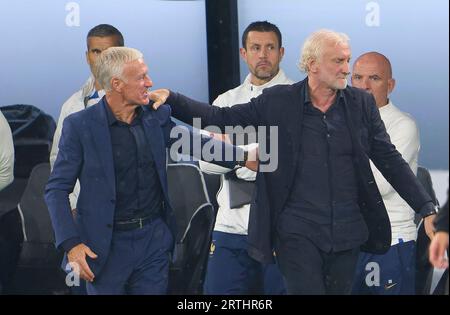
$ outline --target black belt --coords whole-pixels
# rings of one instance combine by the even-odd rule
[[[143,228],[143,226],[148,224],[154,221],[159,218],[160,218],[160,214],[159,213],[148,216],[139,218],[135,218],[130,220],[124,221],[115,221],[114,224],[114,230],[121,231],[127,231],[136,229],[141,228]]]

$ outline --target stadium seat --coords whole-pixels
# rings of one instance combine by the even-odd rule
[[[22,197],[17,207],[20,215],[23,235],[23,243],[21,248],[17,265],[8,293],[15,294],[69,294],[69,290],[65,283],[65,275],[60,266],[63,253],[57,250],[54,245],[55,240],[49,214],[44,199],[44,189],[50,173],[50,167],[49,163],[43,163],[35,166],[32,171]]]
[[[170,269],[169,278],[169,294],[201,294],[205,272],[211,234],[215,219],[213,207],[209,199],[204,179],[202,173],[198,167],[192,164],[175,163],[177,164],[168,164],[167,171],[170,201],[177,221],[178,233],[176,236],[175,250]]]

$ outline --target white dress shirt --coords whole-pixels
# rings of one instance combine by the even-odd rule
[[[379,109],[380,115],[384,123],[392,142],[415,174],[417,174],[418,158],[420,147],[420,141],[418,128],[414,119],[408,114],[401,111],[390,102]],[[388,213],[391,224],[392,232],[392,245],[397,244],[401,238],[405,242],[417,239],[417,235],[416,226],[414,222],[415,213],[411,207],[407,204],[381,174],[371,161],[371,165],[375,178],[376,182],[381,194]]]

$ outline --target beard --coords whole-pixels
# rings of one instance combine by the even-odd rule
[[[256,69],[253,74],[257,79],[267,81],[267,82],[271,80],[278,72],[280,70],[276,69]]]
[[[343,79],[337,80],[330,86],[334,89],[337,90],[343,90],[348,86],[348,82],[347,78]],[[340,81],[343,80],[343,82]]]

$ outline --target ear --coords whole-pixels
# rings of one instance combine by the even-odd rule
[[[388,79],[388,95],[394,90],[396,82],[395,79],[391,78],[392,79]]]
[[[280,61],[281,61],[284,55],[285,51],[284,47],[281,47],[280,50]]]
[[[310,58],[312,59],[308,60],[307,65],[308,65],[307,69],[309,69],[309,72],[314,73],[316,73],[318,70],[318,63],[316,59]]]
[[[247,52],[245,48],[240,48],[240,54],[241,58],[245,61],[247,60]]]
[[[112,91],[113,90],[120,93],[123,87],[123,81],[116,77],[112,77],[110,83]]]

